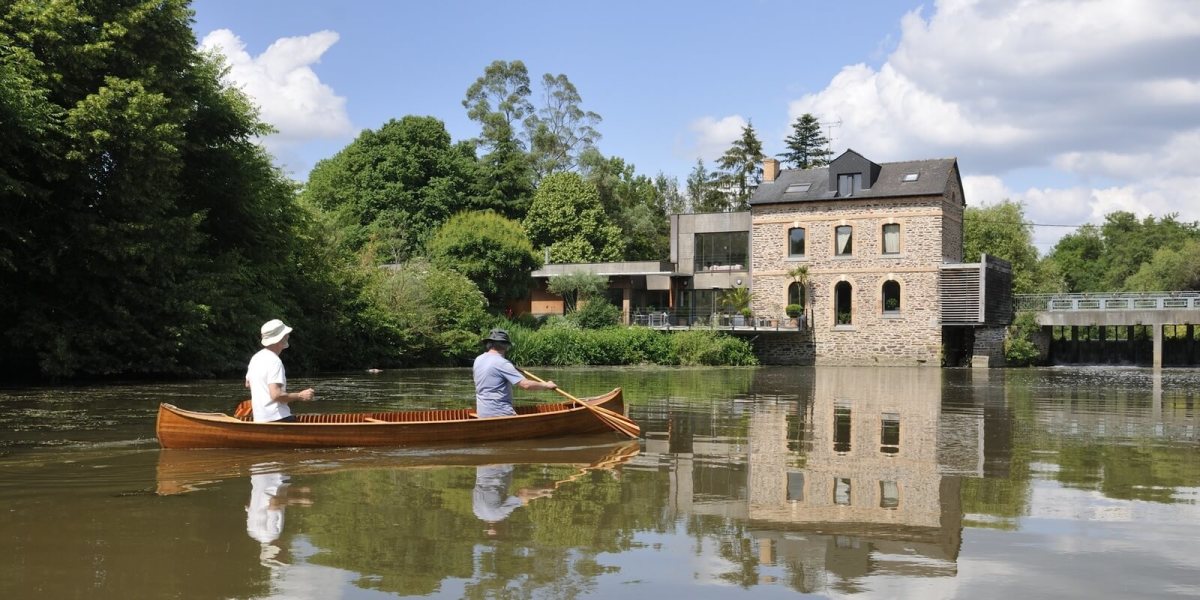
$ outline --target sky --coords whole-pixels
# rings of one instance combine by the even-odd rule
[[[243,89],[278,132],[261,140],[288,174],[302,182],[317,161],[334,155],[363,131],[410,114],[441,119],[455,141],[479,136],[462,103],[466,90],[493,60],[522,60],[530,72],[536,105],[542,74],[565,74],[582,96],[581,108],[601,115],[599,151],[633,164],[639,174],[672,176],[682,185],[699,158],[709,167],[751,123],[769,155],[781,154],[795,118],[810,112],[823,123],[835,155],[851,148],[877,163],[952,157],[958,160],[969,206],[987,206],[1007,199],[1023,203],[1039,252],[1046,253],[1060,237],[1118,210],[1160,217],[1173,212],[1188,222],[1200,216],[1200,0],[1026,0],[662,1],[607,0],[603,3],[350,0],[195,0],[193,28],[200,47],[226,55],[229,82]]]

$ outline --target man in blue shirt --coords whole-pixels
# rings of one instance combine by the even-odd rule
[[[475,359],[473,369],[477,405],[476,410],[478,418],[515,415],[513,404],[512,385],[517,385],[525,390],[552,390],[558,388],[553,381],[539,382],[524,378],[512,363],[504,356],[512,345],[507,331],[500,329],[493,329],[483,341],[486,345],[486,351]]]

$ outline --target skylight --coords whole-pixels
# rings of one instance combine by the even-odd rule
[[[808,192],[811,186],[811,183],[801,183],[789,185],[786,189],[784,193]]]
[[[907,173],[902,177],[902,182],[912,182],[917,181],[919,177],[919,173]]]

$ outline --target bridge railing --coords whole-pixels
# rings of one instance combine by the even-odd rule
[[[1200,291],[1169,291],[1167,292],[1133,292],[1054,294],[1022,294],[1014,295],[1014,304],[1017,310],[1050,311],[1140,310],[1159,310],[1200,309]]]

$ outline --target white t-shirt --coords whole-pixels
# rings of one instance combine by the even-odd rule
[[[269,385],[273,383],[280,384],[286,393],[286,377],[283,363],[277,354],[265,347],[252,357],[247,370],[246,379],[250,385],[253,414],[253,421],[258,422],[266,422],[275,421],[292,415],[288,404],[272,400]]]

